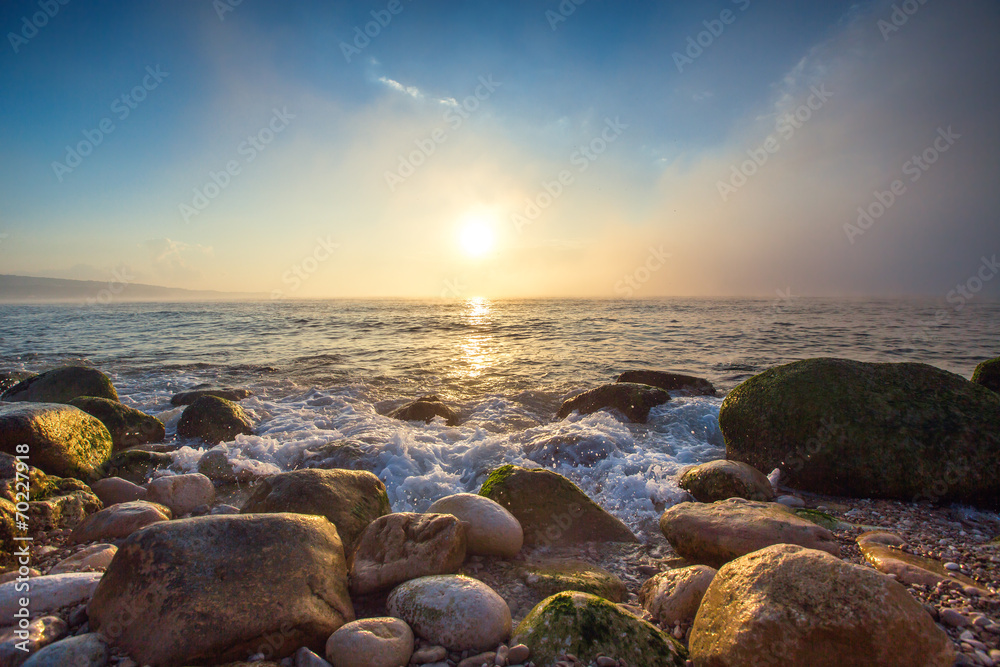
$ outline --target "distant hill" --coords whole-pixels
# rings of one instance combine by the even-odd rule
[[[209,291],[172,288],[135,283],[88,281],[9,275],[0,275],[0,303],[28,303],[51,302],[90,303],[94,304],[131,301],[220,301],[265,299],[269,296],[262,293]]]

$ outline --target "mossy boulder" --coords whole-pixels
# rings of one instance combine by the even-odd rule
[[[101,468],[100,477],[119,477],[135,484],[143,484],[150,480],[156,470],[165,468],[173,462],[173,457],[167,453],[134,449],[117,452]]]
[[[575,591],[589,593],[614,602],[623,602],[626,595],[626,588],[621,579],[612,573],[598,566],[583,561],[570,559],[547,559],[528,563],[520,571],[520,576],[528,587],[543,598],[565,591]]]
[[[650,370],[625,371],[617,378],[616,382],[623,382],[643,384],[659,388],[665,391],[677,391],[685,395],[700,395],[715,396],[717,392],[712,383],[705,379],[692,376],[669,372]]]
[[[645,423],[652,408],[670,401],[670,396],[666,391],[643,384],[624,382],[618,382],[603,385],[570,398],[563,403],[556,415],[556,419],[564,419],[576,410],[580,415],[589,414],[605,408],[615,408],[632,422]]]
[[[287,512],[323,516],[335,525],[343,543],[346,556],[350,559],[361,533],[375,518],[392,513],[385,486],[379,478],[368,471],[304,469],[276,475],[260,481],[241,509],[241,513],[266,513]]]
[[[109,432],[100,421],[75,407],[63,404],[47,403],[20,403],[0,406],[0,451],[13,455],[25,453],[17,450],[19,446],[27,446],[30,463],[48,473],[62,477],[75,477],[81,479],[91,479],[99,467],[107,461],[112,451],[112,439]]]
[[[1000,393],[1000,357],[980,363],[975,369],[972,378],[972,382],[979,384],[995,392]]]
[[[568,479],[550,470],[540,469],[532,470],[512,465],[506,465],[492,471],[478,493],[495,501],[512,513],[522,527],[525,546],[545,546],[568,545],[591,541],[610,542],[638,542],[637,538],[624,523],[596,504]]]
[[[816,509],[800,508],[793,508],[792,511],[796,516],[807,520],[831,531],[843,528],[847,526],[831,515]]]
[[[585,664],[591,663],[600,654],[624,660],[629,664],[647,667],[684,667],[686,659],[686,650],[677,641],[651,624],[623,610],[608,600],[584,592],[562,592],[547,598],[534,607],[517,627],[510,644],[524,644],[531,647],[531,660],[537,665],[552,665],[560,655],[573,654]]]
[[[235,402],[215,396],[203,395],[194,400],[183,412],[177,426],[177,434],[182,437],[199,438],[211,445],[233,440],[240,434],[253,435],[253,424],[243,409]]]
[[[184,406],[189,405],[202,396],[212,396],[232,401],[240,401],[254,394],[249,389],[228,387],[214,387],[210,385],[200,385],[190,390],[179,393],[171,397],[170,401],[172,406]]]
[[[165,437],[165,427],[159,419],[138,410],[109,399],[87,396],[82,396],[73,399],[68,403],[101,420],[111,435],[114,451],[145,444],[162,442]]]
[[[459,417],[457,413],[449,407],[437,395],[427,395],[392,411],[388,416],[404,421],[423,421],[429,424],[435,417],[442,417],[449,426],[458,425]]]
[[[770,501],[774,499],[774,493],[770,483],[765,475],[748,464],[737,461],[717,460],[693,467],[684,472],[679,481],[679,486],[691,493],[697,501],[709,503],[734,497],[760,501]]]
[[[22,381],[32,377],[36,374],[24,371],[0,372],[0,396],[8,389]]]
[[[9,402],[25,401],[47,403],[68,403],[73,399],[80,396],[93,396],[118,401],[118,395],[109,377],[96,369],[79,366],[69,366],[51,370],[41,374],[32,376],[16,384],[5,391],[0,399]]]
[[[783,482],[792,487],[822,494],[920,501],[960,502],[989,507],[1000,506],[1000,395],[962,377],[922,363],[869,363],[822,357],[779,366],[752,377],[732,390],[722,404],[719,420],[726,442],[728,459],[742,461],[762,471],[781,467]]]

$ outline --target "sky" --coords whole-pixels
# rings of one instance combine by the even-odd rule
[[[578,0],[517,2],[394,0],[344,3],[249,0],[136,1],[35,0],[3,2],[0,13],[0,273],[264,293],[276,298],[362,297],[575,297],[646,298],[669,296],[927,296],[994,300],[1000,293],[1000,123],[1000,2],[993,0],[862,1],[737,0],[679,3]]]

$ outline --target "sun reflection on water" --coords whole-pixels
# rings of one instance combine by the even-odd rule
[[[476,331],[475,328],[487,329],[492,323],[492,304],[488,299],[481,297],[474,297],[467,300],[462,316],[463,322],[475,329],[459,344],[460,357],[459,361],[461,374],[468,378],[475,378],[481,376],[488,369],[496,364],[498,357],[493,336],[489,332]]]

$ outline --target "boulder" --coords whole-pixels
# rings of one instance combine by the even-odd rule
[[[65,637],[68,631],[67,623],[57,616],[44,616],[32,620],[25,629],[13,626],[0,630],[0,667],[20,667],[30,656],[46,646]],[[15,630],[28,633],[26,637],[16,635]],[[27,650],[21,650],[20,645]]]
[[[171,511],[168,507],[145,501],[133,501],[113,505],[91,515],[75,528],[69,539],[70,543],[78,543],[102,540],[113,540],[127,537],[137,530],[151,524],[171,520]]]
[[[385,485],[372,473],[365,471],[307,469],[278,474],[260,481],[241,509],[242,513],[287,512],[324,516],[335,525],[344,545],[345,554],[352,554],[361,532],[375,519],[391,512]]]
[[[468,493],[460,493],[438,499],[428,508],[427,513],[452,514],[462,521],[467,523],[468,553],[472,555],[496,556],[513,559],[519,552],[523,543],[523,531],[517,519],[499,503],[480,495]]]
[[[332,667],[403,667],[409,663],[414,647],[414,636],[409,626],[402,620],[397,618],[382,617],[356,620],[342,626],[331,635],[326,643],[325,654]]]
[[[856,542],[860,545],[867,542],[894,547],[901,549],[907,546],[906,540],[897,534],[886,530],[877,529],[863,532],[856,538]]]
[[[8,389],[22,381],[35,376],[34,373],[23,371],[11,371],[7,372],[0,372],[0,397]]]
[[[563,419],[576,410],[580,415],[589,414],[605,408],[615,408],[632,422],[646,423],[650,409],[669,401],[671,397],[664,390],[642,384],[619,382],[604,385],[577,395],[563,403],[556,415],[556,419]]]
[[[347,589],[347,575],[342,546],[334,526],[321,517],[286,514],[207,516],[156,524],[137,531],[124,541],[97,589],[88,609],[90,625],[140,663],[161,664],[223,663],[263,651],[276,660],[287,656],[302,646],[321,651],[329,635],[355,617]]]
[[[212,480],[224,483],[243,483],[252,482],[260,477],[248,469],[238,470],[229,459],[226,452],[221,449],[213,449],[202,455],[198,463],[198,472]]]
[[[47,475],[39,469],[18,460],[6,453],[0,453],[0,497],[15,504],[25,500],[24,493],[28,496],[27,518],[33,532],[73,528],[88,515],[100,509],[102,505],[89,486],[77,479]],[[0,545],[11,546],[4,539],[0,539]]]
[[[780,467],[784,484],[807,491],[831,495],[966,503],[997,508],[1000,500],[1000,395],[957,375],[924,364],[908,363],[868,363],[821,357],[775,367],[745,381],[727,395],[718,417],[726,442],[728,459],[745,462],[762,471]]]
[[[25,401],[43,403],[69,403],[72,399],[82,396],[92,396],[118,401],[118,395],[109,377],[96,369],[79,366],[69,366],[52,370],[30,377],[7,389],[0,399],[7,402]]]
[[[116,476],[99,480],[91,485],[93,491],[105,506],[145,499],[147,492],[145,488]]]
[[[614,602],[623,602],[626,597],[626,586],[618,576],[596,565],[580,560],[560,558],[551,558],[526,563],[519,571],[519,575],[527,586],[539,596],[545,598],[560,592],[569,591],[586,592]]]
[[[439,575],[410,580],[395,588],[387,598],[388,613],[407,622],[415,634],[431,643],[443,646],[452,651],[482,651],[495,648],[510,636],[512,621],[507,603],[491,588],[478,580],[459,575]]]
[[[34,577],[30,579],[30,618],[36,618],[65,607],[78,604],[90,600],[102,576],[98,571],[90,573],[71,573]],[[15,581],[0,584],[0,619],[13,619],[15,613],[21,608],[20,601],[25,595],[23,583]]]
[[[197,507],[204,505],[211,505],[215,499],[215,489],[211,479],[199,473],[185,474],[159,477],[148,484],[146,500],[169,507],[173,514],[178,517],[188,514]]]
[[[615,382],[624,382],[648,385],[667,391],[678,391],[685,395],[696,395],[717,396],[716,388],[707,380],[692,376],[668,372],[649,370],[624,371]]]
[[[997,358],[981,362],[975,369],[971,381],[995,392],[1000,393],[1000,358]]]
[[[53,495],[43,500],[28,502],[27,518],[32,531],[47,531],[59,529],[73,529],[88,517],[102,508],[102,503],[88,488],[69,491],[65,494]],[[64,482],[73,482],[85,487],[81,481],[67,478]]]
[[[0,567],[5,567],[16,564],[16,558],[15,553],[20,543],[14,538],[26,536],[26,531],[18,527],[18,523],[21,519],[18,515],[15,504],[5,498],[0,498]]]
[[[921,605],[900,584],[864,566],[847,563],[824,552],[782,543],[747,555],[722,567],[707,590],[694,623],[688,644],[693,662],[698,666],[719,667],[731,665],[837,667],[847,665],[952,667],[956,656],[950,640]]]
[[[19,404],[0,404],[0,451],[13,455],[25,453],[17,448],[27,446],[31,464],[52,475],[85,479],[92,477],[100,466],[108,460],[112,450],[112,440],[110,434],[100,421],[75,407],[50,403],[23,403]]]
[[[101,572],[107,569],[118,548],[111,544],[95,544],[80,551],[62,560],[49,570],[48,574],[58,574],[70,572],[81,572],[96,571]]]
[[[126,450],[114,454],[101,469],[101,474],[106,477],[118,477],[137,484],[142,484],[149,480],[154,473],[167,467],[174,461],[169,453],[138,450]]]
[[[973,589],[976,595],[991,596],[991,591],[970,577],[948,570],[941,561],[914,555],[870,540],[859,541],[859,548],[865,560],[878,570],[886,574],[895,576],[896,580],[904,584],[918,584],[934,587],[943,582],[948,582],[962,589]]]
[[[497,502],[511,513],[522,527],[525,546],[546,546],[571,545],[589,541],[612,542],[637,542],[638,540],[625,524],[592,501],[571,481],[553,471],[542,469],[532,470],[512,465],[505,465],[491,472],[481,488],[479,494]]]
[[[511,642],[530,646],[532,662],[539,665],[553,665],[560,655],[573,654],[584,664],[591,664],[601,654],[625,660],[627,664],[648,667],[684,667],[686,656],[684,648],[672,638],[651,624],[623,610],[615,604],[596,596],[580,592],[562,592],[547,598],[536,605],[517,627]]]
[[[183,412],[177,426],[177,434],[182,437],[199,438],[210,444],[234,440],[238,434],[253,435],[253,425],[246,413],[237,403],[214,396],[201,396],[194,400]]]
[[[52,643],[33,655],[24,663],[24,667],[104,667],[108,664],[109,650],[108,646],[102,638],[96,633],[88,633],[71,637]]]
[[[682,475],[678,485],[689,492],[698,502],[709,503],[734,497],[759,501],[773,501],[775,495],[770,483],[765,475],[748,464],[737,461],[716,460],[687,469]]]
[[[696,565],[662,572],[645,581],[639,592],[639,602],[662,627],[669,627],[677,623],[688,624],[694,619],[704,595],[715,576],[717,571],[713,568],[703,565]]]
[[[202,385],[197,388],[184,392],[178,393],[171,397],[170,402],[172,406],[184,406],[189,405],[202,396],[211,396],[235,402],[242,400],[254,394],[247,388],[215,387]]]
[[[165,435],[165,427],[159,419],[113,400],[88,396],[82,396],[73,399],[68,403],[101,420],[112,437],[113,449],[117,451],[143,444],[163,442]]]
[[[371,522],[360,535],[351,566],[351,594],[364,595],[391,588],[406,581],[424,576],[457,572],[465,560],[467,543],[465,527],[455,516],[448,514],[393,513],[382,516]]]
[[[833,533],[822,527],[795,515],[782,505],[775,503],[764,503],[734,498],[710,504],[684,502],[672,507],[661,516],[659,524],[661,530],[678,554],[690,561],[718,568],[723,564],[748,553],[776,544],[792,544],[825,551],[839,557],[840,547]]]
[[[458,425],[459,419],[458,414],[450,408],[436,395],[427,395],[392,411],[389,416],[393,418],[405,421],[423,421],[429,424],[435,417],[442,417],[448,426]]]

